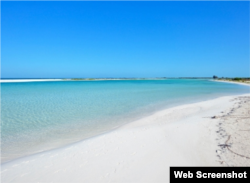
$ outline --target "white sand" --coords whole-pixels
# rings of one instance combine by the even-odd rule
[[[38,82],[41,81],[39,82],[44,81],[62,81],[62,79],[6,79],[4,80],[0,80],[0,83],[5,83],[20,82]]]
[[[221,80],[210,80],[212,81],[219,82],[223,82],[227,83],[236,84],[248,86],[250,86],[250,83],[244,83],[231,81]]]
[[[250,166],[250,108],[250,97],[241,97],[237,97],[237,98],[233,100],[234,104],[233,106],[219,115],[220,116],[216,116],[220,119],[219,121],[217,133],[217,140],[218,144],[217,153],[221,164],[227,166]]]
[[[229,96],[207,101],[175,107],[158,112],[150,116],[126,125],[114,131],[61,148],[37,154],[2,164],[2,182],[84,182],[96,183],[97,182],[119,182],[148,183],[169,182],[169,166],[222,166],[217,156],[218,142],[216,141],[219,118],[211,119],[211,117],[217,115],[233,106],[235,96]]]

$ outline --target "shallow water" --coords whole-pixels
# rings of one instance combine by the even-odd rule
[[[123,81],[119,80],[113,81],[69,81],[47,82],[7,83],[1,83],[1,133],[2,163],[16,158],[42,151],[55,148],[100,134],[111,130],[127,123],[151,114],[158,110],[182,104],[196,102],[211,99],[222,96],[249,93],[249,87],[230,83],[214,82],[207,80],[189,79],[171,79],[167,80],[139,80]]]

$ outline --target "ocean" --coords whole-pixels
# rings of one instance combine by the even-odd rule
[[[212,81],[207,79],[168,79],[164,80],[113,80],[91,81],[72,81],[5,83],[1,83],[1,159],[2,163],[18,158],[63,146],[102,134],[115,129],[125,124],[150,115],[157,111],[170,107],[212,99],[223,96],[242,94],[249,93],[250,87],[242,85]]]

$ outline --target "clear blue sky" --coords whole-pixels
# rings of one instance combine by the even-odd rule
[[[183,77],[187,76],[198,77],[209,77],[216,75],[223,77],[249,77],[249,2],[86,2],[1,2],[1,78],[61,78],[84,77]]]

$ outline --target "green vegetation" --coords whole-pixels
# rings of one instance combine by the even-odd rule
[[[227,78],[221,77],[223,78],[213,78],[217,80],[226,81],[237,82],[250,84],[250,78],[242,78],[238,77],[232,78]]]
[[[237,78],[232,78],[233,81],[240,81],[244,79],[240,78],[235,77]]]

